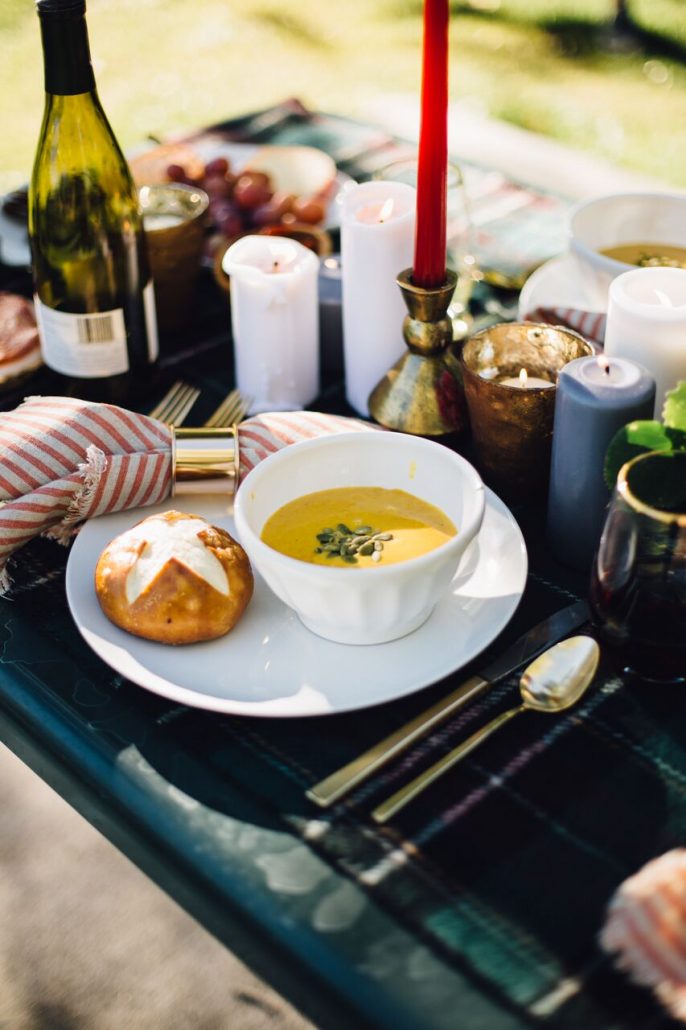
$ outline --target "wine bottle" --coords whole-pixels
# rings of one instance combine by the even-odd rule
[[[37,0],[44,57],[46,104],[29,192],[29,234],[31,243],[36,311],[44,362],[56,375],[58,392],[107,401],[128,402],[144,394],[158,350],[154,297],[145,239],[135,186],[125,159],[117,143],[98,98],[91,62],[85,14],[85,0]]]

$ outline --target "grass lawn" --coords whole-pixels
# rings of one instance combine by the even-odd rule
[[[88,17],[92,49],[101,99],[124,148],[148,136],[201,125],[295,95],[314,106],[353,115],[363,113],[370,96],[418,91],[420,68],[421,0],[351,0],[339,5],[303,0],[289,4],[276,0],[89,0]],[[454,0],[451,27],[451,91],[453,98],[470,99],[490,114],[686,188],[686,6],[682,0],[629,0],[629,8],[641,32],[638,49],[610,48],[606,26],[614,8],[611,0]],[[25,181],[33,159],[42,111],[42,63],[38,26],[32,0],[1,0],[0,21],[3,60],[0,66],[0,192]]]

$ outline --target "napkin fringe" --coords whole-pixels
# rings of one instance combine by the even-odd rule
[[[86,451],[86,461],[81,463],[77,467],[77,474],[84,480],[83,484],[74,495],[64,516],[54,525],[46,529],[41,535],[64,546],[69,544],[78,531],[78,523],[82,522],[89,514],[103,475],[107,467],[107,455],[99,448],[91,443]]]
[[[69,543],[84,520],[111,511],[144,507],[159,502],[170,494],[171,440],[168,428],[150,418],[107,405],[91,404],[74,398],[31,397],[5,418],[0,414],[4,439],[9,440],[10,450],[2,449],[0,471],[7,461],[7,479],[18,492],[7,501],[4,517],[0,517],[0,595],[10,590],[11,580],[6,563],[33,536],[43,536],[65,545]],[[375,430],[379,428],[355,419],[315,412],[277,412],[256,416],[240,425],[242,476],[271,452],[290,444],[335,432]],[[20,492],[25,481],[29,492]]]
[[[60,525],[66,528],[83,519],[87,516],[91,508],[102,477],[107,467],[107,458],[104,452],[92,443],[86,450],[86,462],[80,463],[77,470],[79,475],[84,481],[82,488],[76,493]]]

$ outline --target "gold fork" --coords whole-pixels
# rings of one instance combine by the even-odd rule
[[[181,425],[184,421],[191,409],[200,394],[200,390],[189,384],[179,380],[174,383],[156,406],[149,412],[149,416],[157,419],[168,424]]]
[[[205,427],[225,427],[241,421],[246,415],[252,402],[252,398],[244,397],[238,389],[233,389],[224,399],[205,423]]]

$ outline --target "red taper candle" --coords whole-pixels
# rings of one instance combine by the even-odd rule
[[[417,211],[413,281],[418,287],[433,288],[441,285],[445,282],[446,262],[447,177],[448,54],[449,0],[425,0],[423,50],[421,118],[417,191]]]

